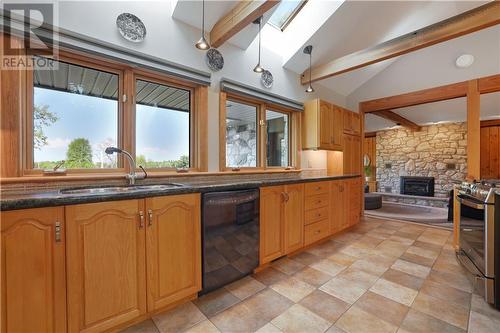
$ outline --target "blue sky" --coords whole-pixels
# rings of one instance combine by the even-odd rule
[[[35,150],[34,158],[35,162],[44,161],[56,161],[65,159],[68,144],[74,139],[80,137],[87,138],[92,145],[94,156],[94,162],[99,161],[102,155],[98,146],[116,145],[117,139],[117,101],[82,95],[40,88],[35,88],[34,97],[34,105],[48,105],[50,111],[57,114],[59,120],[50,126],[45,128],[44,132],[48,139],[48,145],[39,150]],[[137,105],[137,154],[144,154],[148,159],[159,161],[177,159],[183,154],[189,154],[189,113],[181,112],[140,105]]]

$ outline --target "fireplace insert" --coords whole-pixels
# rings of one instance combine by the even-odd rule
[[[434,197],[434,177],[405,176],[400,176],[400,193],[410,195]]]

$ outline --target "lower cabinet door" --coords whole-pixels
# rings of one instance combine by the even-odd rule
[[[284,209],[285,253],[290,253],[304,247],[304,184],[285,185],[286,199]]]
[[[285,189],[284,186],[272,186],[260,188],[260,264],[262,265],[282,256],[285,254],[284,244],[283,221],[283,210],[282,206],[284,201],[284,193]]]
[[[331,200],[330,198],[331,206],[330,231],[330,234],[334,234],[342,230],[345,218],[344,209],[344,204],[345,200],[344,198],[345,192],[343,192],[344,181],[340,180],[336,180],[331,182]]]
[[[128,200],[69,206],[66,207],[67,241],[68,318],[68,332],[101,332],[131,320],[146,312],[145,226],[144,200]]]
[[[147,213],[146,242],[148,287],[148,311],[157,310],[196,293],[201,289],[201,232],[200,209],[200,194],[195,194],[146,198],[146,204]]]
[[[348,216],[349,220],[349,226],[355,225],[359,222],[361,213],[361,207],[362,193],[361,182],[360,178],[356,178],[348,180],[349,204]]]
[[[1,212],[1,310],[1,332],[66,332],[66,295],[65,264],[64,207],[58,207]]]

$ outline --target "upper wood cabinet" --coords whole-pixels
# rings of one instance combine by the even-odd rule
[[[147,278],[148,286],[148,311],[159,309],[198,292],[201,288],[201,241],[200,208],[200,194],[187,194],[187,195],[146,198],[147,227],[146,232]]]
[[[360,114],[346,110],[344,110],[343,125],[343,132],[345,133],[359,135],[361,131],[361,125]]]
[[[261,265],[301,248],[303,246],[304,232],[304,184],[289,185],[264,187],[260,189],[260,263]]]
[[[66,300],[64,207],[46,208],[1,212],[1,271],[2,285],[1,290],[2,305],[1,316],[1,332],[66,332]]]
[[[343,114],[343,109],[330,103],[317,99],[313,99],[315,100],[307,101],[304,105],[305,108],[302,117],[302,149],[342,150]]]
[[[68,331],[73,332],[101,332],[131,320],[146,312],[145,230],[144,200],[127,200],[69,206],[66,207],[67,234],[68,302]]]

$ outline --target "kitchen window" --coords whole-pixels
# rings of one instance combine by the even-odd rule
[[[145,79],[136,79],[135,111],[136,115],[136,152],[137,164],[147,168],[190,168],[190,125],[191,91]]]
[[[26,116],[23,125],[23,175],[53,174],[55,168],[70,174],[122,172],[128,170],[128,164],[124,163],[123,156],[116,154],[109,155],[105,153],[106,147],[115,146],[130,152],[136,159],[137,163],[153,173],[183,169],[206,171],[206,131],[202,129],[206,124],[206,112],[197,112],[207,107],[194,102],[206,100],[206,88],[145,70],[131,68],[123,64],[97,59],[90,60],[78,54],[61,51],[60,60],[54,60],[55,65],[52,69],[36,68],[27,72]]]
[[[32,112],[28,119],[30,137],[27,143],[29,150],[28,158],[29,162],[28,167],[34,169],[50,170],[59,165],[66,169],[111,169],[119,167],[116,155],[108,155],[103,152],[106,147],[119,145],[119,134],[120,108],[119,97],[121,90],[119,85],[120,73],[111,69],[104,69],[63,61],[54,61],[56,65],[52,70],[34,68],[32,75],[33,88],[32,95]]]
[[[220,119],[226,124],[221,128],[220,141],[220,160],[221,170],[230,170],[237,171],[241,169],[288,169],[298,164],[297,159],[298,143],[293,134],[298,132],[299,113],[272,105],[268,105],[262,101],[221,93],[221,105],[225,105],[220,111]]]

